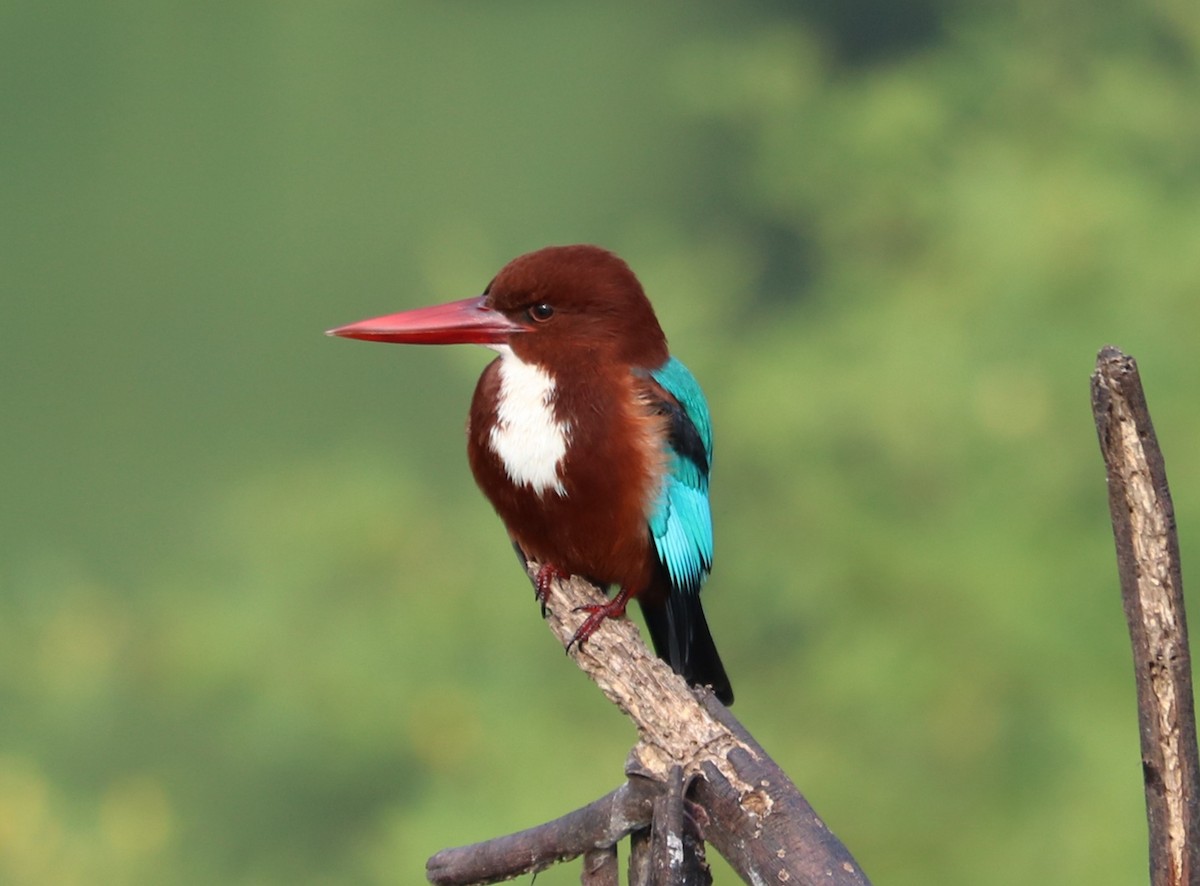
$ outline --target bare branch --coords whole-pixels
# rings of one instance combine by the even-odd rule
[[[705,707],[735,734],[743,746],[730,755],[737,781],[729,781],[717,767],[706,764],[705,778],[696,780],[692,795],[711,815],[711,824],[705,831],[706,838],[748,881],[859,886],[870,883],[847,849],[827,827],[792,782],[725,707],[710,694],[704,698]],[[743,785],[755,786],[748,795]]]
[[[581,649],[570,645],[569,654],[611,700],[635,723],[640,739],[626,762],[627,784],[595,803],[548,824],[476,845],[441,851],[426,863],[429,880],[447,886],[497,882],[586,853],[585,882],[610,883],[617,862],[610,848],[628,833],[631,838],[629,882],[668,886],[703,886],[711,882],[703,850],[704,839],[711,841],[747,882],[793,883],[797,886],[867,886],[866,876],[774,762],[708,690],[690,690],[685,681],[649,651],[631,620],[606,620]],[[580,607],[604,601],[600,590],[575,577],[552,585],[546,621],[565,649],[585,617]],[[538,563],[527,564],[531,579],[538,573]]]
[[[611,848],[631,831],[649,827],[655,798],[662,790],[662,786],[645,779],[632,776],[627,783],[590,804],[551,822],[514,834],[463,847],[441,850],[427,861],[426,872],[429,881],[440,886],[463,886],[497,882],[544,869],[552,865],[597,849]]]
[[[1200,765],[1198,761],[1190,662],[1175,519],[1162,455],[1154,432],[1135,360],[1108,346],[1100,352],[1091,382],[1093,412],[1107,469],[1110,510],[1114,532],[1124,608],[1132,642],[1137,689],[1144,782],[1149,825],[1151,882],[1156,886],[1180,886],[1200,881]]]
[[[736,719],[709,691],[692,691],[681,678],[648,650],[630,620],[607,621],[580,652],[573,647],[569,653],[614,703],[636,723],[641,739],[626,768],[666,782],[673,766],[679,766],[692,784],[691,795],[710,818],[703,834],[747,881],[858,886],[870,882],[846,849],[819,818],[794,785]],[[556,583],[548,622],[565,648],[584,616],[574,610],[596,601],[599,592],[580,578]],[[530,575],[536,574],[537,564],[529,564]]]
[[[572,645],[568,653],[604,694],[634,722],[641,740],[634,751],[641,774],[665,782],[673,764],[682,764],[686,779],[699,773],[699,759],[710,754],[719,756],[737,743],[730,733],[697,703],[685,681],[650,651],[630,619],[609,619],[587,640],[582,649]],[[601,592],[583,579],[573,578],[554,582],[546,621],[565,649],[586,617],[580,608],[604,601]],[[537,574],[538,564],[528,564],[530,578]]]

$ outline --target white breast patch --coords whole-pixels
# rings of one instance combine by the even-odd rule
[[[554,378],[539,366],[522,361],[505,345],[492,347],[500,353],[500,388],[497,406],[497,420],[490,433],[490,448],[500,458],[510,479],[518,486],[529,486],[539,495],[552,488],[561,496],[567,495],[558,471],[568,446],[569,424],[559,421],[553,410],[556,384]]]

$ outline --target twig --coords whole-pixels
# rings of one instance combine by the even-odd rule
[[[649,826],[655,798],[662,790],[662,786],[646,779],[632,777],[624,785],[584,807],[548,823],[511,835],[468,846],[442,850],[427,860],[426,873],[429,881],[440,886],[464,886],[497,882],[544,869],[556,863],[599,849],[612,847],[631,831]]]
[[[1200,882],[1200,764],[1198,760],[1190,662],[1175,519],[1162,455],[1154,432],[1135,360],[1108,346],[1100,351],[1091,381],[1093,412],[1107,469],[1109,498],[1124,608],[1133,647],[1145,792],[1149,826],[1151,883],[1155,886],[1179,886]]]

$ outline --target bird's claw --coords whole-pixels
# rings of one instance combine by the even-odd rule
[[[539,567],[534,580],[535,598],[540,605],[541,613],[544,620],[551,613],[548,607],[549,594],[552,583],[556,580],[568,578],[570,574],[563,571],[553,564],[544,564]]]
[[[596,631],[605,620],[624,616],[629,596],[623,589],[613,599],[601,604],[593,604],[576,607],[573,612],[587,612],[588,616],[575,632],[565,650],[569,654],[573,646],[578,650],[582,650],[585,643]]]

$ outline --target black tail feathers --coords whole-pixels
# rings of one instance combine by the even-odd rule
[[[648,601],[638,598],[656,654],[667,663],[691,685],[710,686],[718,699],[725,705],[733,704],[734,695],[706,621],[698,593],[671,589],[664,597]]]

